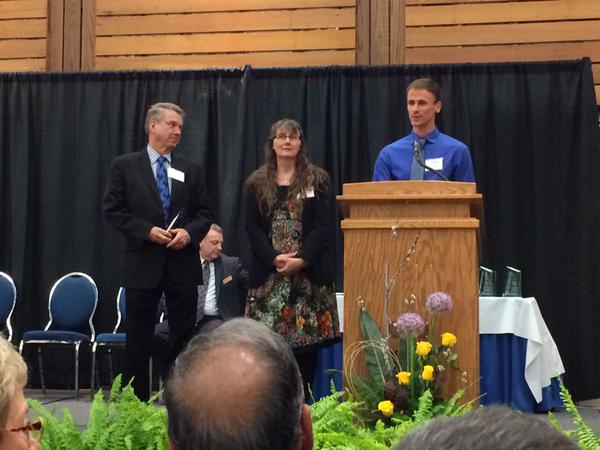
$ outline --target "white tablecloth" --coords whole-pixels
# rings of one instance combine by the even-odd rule
[[[542,388],[551,385],[551,379],[565,372],[557,347],[543,319],[535,298],[509,297],[479,297],[479,334],[513,334],[528,340],[527,345],[525,368],[525,379],[533,395],[538,403],[542,401]]]

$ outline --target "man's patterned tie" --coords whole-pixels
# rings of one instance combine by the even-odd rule
[[[156,178],[156,182],[163,208],[165,227],[168,223],[170,203],[170,196],[167,175],[165,164],[166,159],[164,156],[160,156],[157,161]]]
[[[208,286],[210,279],[210,270],[209,261],[205,260],[202,264],[203,280],[203,284],[198,286],[197,314],[197,318],[196,323],[198,323],[202,318],[204,314],[204,309],[207,292]]]

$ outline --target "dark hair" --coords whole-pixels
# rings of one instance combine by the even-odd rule
[[[436,102],[441,101],[442,97],[441,96],[441,89],[438,83],[429,78],[420,78],[411,82],[406,89],[406,93],[413,89],[420,89],[425,90],[431,93],[434,97]]]
[[[264,147],[265,163],[248,177],[246,181],[246,188],[251,190],[256,196],[260,212],[266,216],[270,215],[273,206],[277,199],[277,191],[276,176],[277,162],[275,153],[273,149],[273,142],[276,135],[283,132],[300,137],[300,148],[296,157],[295,172],[288,191],[288,199],[296,199],[308,189],[319,189],[328,183],[329,177],[324,170],[314,165],[309,161],[307,144],[301,126],[293,119],[281,119],[274,123],[271,127],[269,136],[266,141]]]
[[[399,443],[395,450],[419,450],[426,448],[445,450],[485,450],[489,449],[502,450],[549,450],[578,449],[577,445],[541,419],[537,419],[502,406],[490,406],[480,408],[465,415],[451,418],[442,417],[431,420],[424,425],[408,433]]]
[[[166,387],[165,397],[168,416],[168,432],[171,440],[178,450],[210,449],[215,450],[235,449],[256,450],[262,449],[289,450],[296,448],[301,438],[300,418],[304,395],[301,376],[293,353],[281,336],[271,331],[258,321],[240,318],[228,321],[210,333],[196,336],[176,361]],[[230,385],[226,385],[226,379],[232,377],[236,367],[243,369],[251,365],[253,373]],[[227,373],[213,373],[223,364],[228,366]],[[244,354],[252,361],[261,361],[254,365],[238,356]]]

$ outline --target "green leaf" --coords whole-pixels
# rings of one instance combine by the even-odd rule
[[[121,379],[119,375],[114,380],[108,402],[105,404],[103,392],[99,391],[95,396],[91,406],[90,417],[86,430],[82,433],[78,431],[77,426],[68,410],[64,411],[62,420],[47,410],[38,402],[29,400],[31,407],[43,417],[45,422],[41,448],[45,450],[55,450],[74,449],[78,450],[143,449],[168,449],[166,412],[164,408],[158,408],[151,402],[141,402],[134,394],[130,384],[121,390]]]
[[[376,323],[368,311],[361,309],[359,317],[360,326],[363,337],[367,345],[364,350],[368,376],[370,380],[378,383],[383,388],[386,379],[389,375],[391,370],[388,359],[384,350],[385,346],[381,333]]]

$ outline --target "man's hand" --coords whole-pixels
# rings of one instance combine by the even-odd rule
[[[148,235],[148,240],[157,244],[164,245],[170,244],[173,238],[173,236],[171,232],[159,227],[153,226]]]
[[[178,250],[183,248],[189,244],[191,240],[189,233],[185,229],[181,228],[175,228],[170,230],[173,238],[169,244],[168,242],[167,248],[171,248],[175,250]]]

